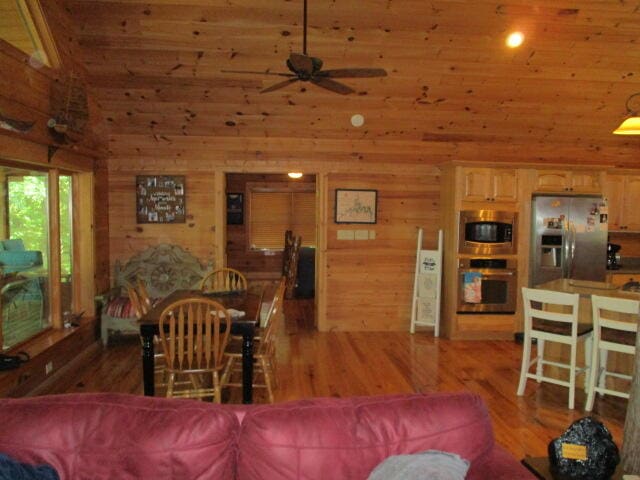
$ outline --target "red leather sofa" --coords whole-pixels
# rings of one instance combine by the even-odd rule
[[[62,479],[161,479],[184,480],[236,479],[245,480],[310,479],[365,479],[378,464],[390,455],[423,451],[432,449],[455,453],[471,463],[467,480],[513,480],[534,478],[520,463],[494,442],[490,418],[481,397],[471,393],[439,394],[311,399],[271,405],[239,406],[118,394],[74,394],[0,400],[0,451],[22,462],[33,464],[46,463],[54,467]]]

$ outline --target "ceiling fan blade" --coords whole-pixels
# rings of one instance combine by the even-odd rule
[[[260,93],[266,93],[274,91],[285,87],[289,85],[298,81],[300,80],[296,77],[280,82],[279,82],[261,90]]]
[[[302,73],[304,74],[311,75],[314,71],[314,63],[312,58],[306,55],[295,53],[291,53],[287,62],[288,67],[295,73],[298,74]]]
[[[345,85],[325,77],[313,77],[310,81],[316,85],[339,94],[346,95],[356,91]]]
[[[255,71],[233,70],[221,70],[222,73],[229,73],[252,74],[256,74],[276,76],[290,77],[294,77],[295,75],[288,73],[282,73],[266,71]]]
[[[359,78],[382,77],[387,76],[386,70],[378,68],[345,68],[343,69],[334,69],[321,71],[316,74],[317,77],[342,78]]]

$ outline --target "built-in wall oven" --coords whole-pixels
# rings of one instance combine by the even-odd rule
[[[517,298],[517,263],[515,259],[495,258],[461,258],[459,262],[458,277],[458,292],[457,313],[490,313],[511,314],[515,313]]]
[[[516,229],[517,225],[517,212],[512,212],[489,210],[466,210],[459,213],[459,241],[458,252],[464,254],[480,255],[513,254],[517,253]]]

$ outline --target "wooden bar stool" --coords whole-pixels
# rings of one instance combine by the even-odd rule
[[[638,318],[640,311],[640,302],[635,300],[598,296],[593,294],[592,298],[593,323],[594,329],[592,358],[591,362],[592,368],[589,377],[589,386],[585,411],[592,411],[596,392],[601,395],[608,394],[629,399],[629,393],[625,391],[615,390],[606,386],[606,377],[620,378],[631,381],[632,377],[629,375],[607,370],[608,351],[635,355],[636,345],[636,336],[638,328]],[[626,314],[627,320],[623,320]]]
[[[519,385],[517,392],[518,397],[524,395],[527,378],[535,379],[538,383],[543,382],[569,387],[569,396],[568,403],[569,409],[573,409],[575,401],[575,384],[576,378],[580,373],[585,373],[585,390],[588,384],[586,372],[589,368],[591,357],[590,353],[593,330],[591,325],[582,324],[578,323],[579,303],[579,295],[545,290],[533,289],[523,287],[522,291],[524,303],[524,317],[525,323],[523,353]],[[568,364],[544,359],[544,347],[546,341],[570,345],[570,359]],[[569,370],[569,377],[568,382],[544,375],[544,365],[550,365]],[[577,348],[580,341],[585,341],[585,367],[578,369],[576,365]],[[531,346],[534,339],[537,340],[537,355],[531,360]],[[528,373],[532,365],[536,366],[535,373]],[[571,309],[571,313],[565,313],[567,309]]]

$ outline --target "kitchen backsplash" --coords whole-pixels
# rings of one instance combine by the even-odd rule
[[[619,252],[623,266],[626,258],[633,257],[640,258],[640,233],[625,233],[609,232],[609,242],[621,245],[621,249]]]

